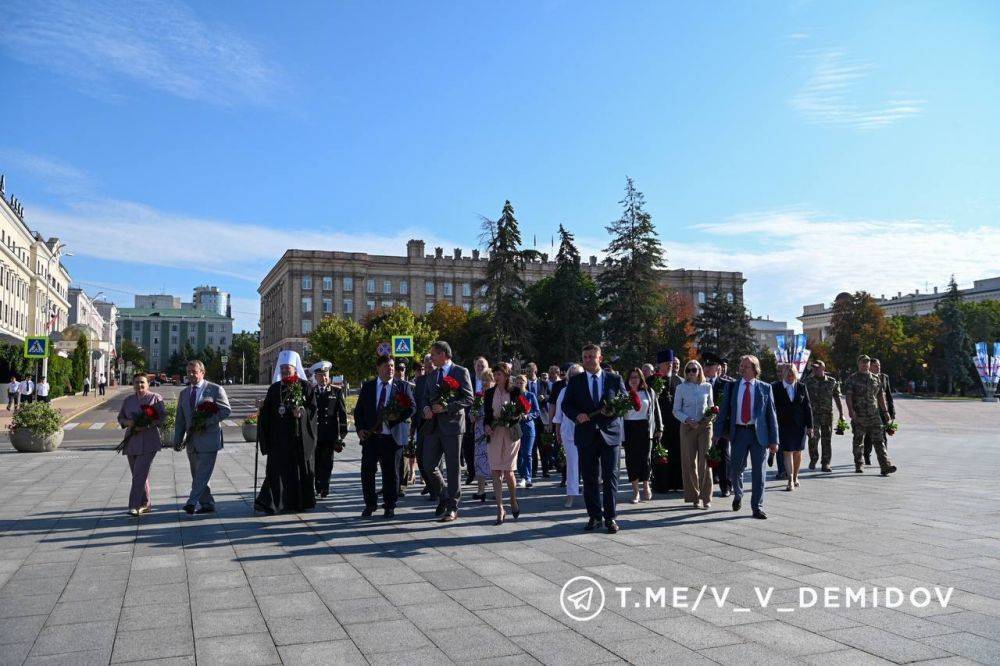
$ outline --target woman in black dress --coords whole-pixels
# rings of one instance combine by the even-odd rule
[[[258,436],[261,453],[267,457],[264,481],[255,501],[254,509],[268,513],[304,511],[315,507],[315,458],[316,438],[314,429],[315,403],[310,385],[296,371],[302,364],[295,352],[282,352],[279,357],[280,379],[270,386],[260,409],[258,424]]]
[[[653,487],[656,492],[671,492],[683,490],[683,481],[680,448],[680,422],[673,416],[673,405],[676,388],[683,381],[673,373],[674,354],[672,350],[666,350],[657,353],[658,374],[664,378],[664,387],[658,395],[658,402],[663,423],[661,443],[668,453],[668,463],[664,465],[656,465],[654,469]]]
[[[648,501],[652,498],[649,482],[651,473],[650,458],[653,441],[661,436],[663,425],[656,396],[647,386],[642,371],[638,368],[633,368],[626,377],[626,386],[630,394],[634,394],[634,400],[638,399],[639,409],[634,409],[624,416],[624,443],[626,470],[633,492],[631,503],[635,504],[640,501],[640,483],[642,484],[643,500]]]

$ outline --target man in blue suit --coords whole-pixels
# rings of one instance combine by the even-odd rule
[[[763,509],[765,462],[768,451],[777,452],[779,438],[778,427],[772,390],[769,384],[758,380],[761,370],[757,356],[747,355],[740,358],[739,372],[742,378],[728,385],[721,408],[717,428],[717,440],[728,440],[731,444],[730,480],[734,491],[733,510],[738,511],[741,507],[743,492],[743,476],[749,455],[752,465],[752,483],[751,506],[754,518],[767,519]]]
[[[621,418],[598,415],[589,417],[601,408],[602,403],[625,391],[621,376],[602,370],[600,346],[590,344],[583,348],[582,363],[585,371],[568,380],[563,401],[563,413],[576,422],[574,440],[579,452],[580,467],[584,483],[584,497],[589,517],[585,530],[593,530],[603,521],[609,533],[617,533],[619,528],[616,522],[616,495],[618,488],[618,464],[623,436],[623,426]],[[601,498],[601,485],[598,478],[603,479],[603,506]]]

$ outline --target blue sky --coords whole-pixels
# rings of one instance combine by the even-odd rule
[[[6,2],[0,68],[5,94],[0,110],[0,172],[7,173],[7,191],[23,200],[31,227],[66,240],[76,255],[65,261],[79,284],[129,306],[132,294],[164,290],[189,296],[191,286],[207,282],[233,292],[238,327],[256,328],[258,282],[288,246],[401,254],[410,236],[447,248],[475,246],[480,215],[497,216],[506,198],[514,204],[526,240],[546,247],[559,222],[575,232],[586,255],[606,246],[605,224],[616,217],[626,174],[643,190],[672,267],[742,270],[752,313],[794,321],[803,304],[829,301],[841,290],[866,289],[877,295],[944,285],[953,272],[961,285],[1000,273],[1000,76],[1000,4],[993,2],[649,2],[385,2],[54,2],[15,0]]]

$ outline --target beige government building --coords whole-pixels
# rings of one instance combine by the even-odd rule
[[[437,302],[444,301],[466,309],[485,308],[475,284],[484,277],[487,260],[477,249],[467,255],[457,248],[446,255],[443,248],[435,248],[434,254],[426,254],[424,240],[409,240],[403,257],[339,251],[287,250],[257,288],[261,299],[260,318],[261,382],[268,383],[279,351],[289,349],[304,352],[306,337],[325,316],[344,316],[359,321],[375,309],[403,306],[418,314],[429,312]],[[662,271],[664,288],[675,290],[688,296],[696,306],[714,293],[718,286],[730,299],[743,302],[743,273],[678,269]],[[524,277],[530,284],[554,273],[557,263],[544,254],[541,261],[529,262]],[[594,278],[603,269],[592,255],[582,268]]]

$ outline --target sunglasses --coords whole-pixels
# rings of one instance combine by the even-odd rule
[[[699,371],[698,370],[697,368],[691,367],[692,368],[688,368],[685,370],[686,374],[695,374]]]

